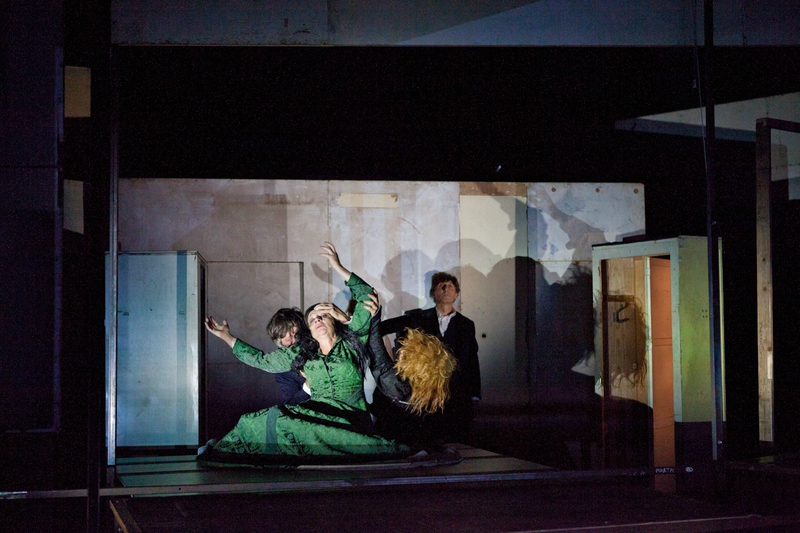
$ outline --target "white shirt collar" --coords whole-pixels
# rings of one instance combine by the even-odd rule
[[[440,333],[443,337],[447,329],[452,318],[456,314],[456,310],[454,308],[448,315],[442,315],[437,308],[436,312],[439,325]]]

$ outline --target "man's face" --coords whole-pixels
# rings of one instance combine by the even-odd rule
[[[433,296],[434,302],[437,304],[443,303],[450,304],[454,303],[458,296],[455,286],[451,281],[445,281],[438,284],[434,287]]]
[[[292,327],[283,337],[278,340],[278,344],[284,347],[288,347],[292,346],[295,342],[295,336],[298,330],[298,327]]]

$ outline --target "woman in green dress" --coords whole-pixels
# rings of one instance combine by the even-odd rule
[[[341,275],[357,303],[352,319],[346,326],[333,318],[335,311],[330,303],[316,304],[305,312],[310,332],[301,336],[296,344],[267,353],[253,347],[232,335],[227,321],[218,322],[212,317],[207,317],[205,323],[209,332],[226,342],[239,360],[251,366],[274,373],[295,369],[306,375],[311,391],[311,399],[298,405],[282,405],[243,415],[234,429],[218,441],[211,441],[202,449],[197,459],[202,463],[243,463],[296,462],[306,462],[313,457],[329,459],[333,456],[352,457],[402,456],[408,454],[408,448],[376,434],[367,407],[363,386],[364,371],[369,365],[369,357],[364,344],[369,337],[370,311],[363,305],[373,291],[372,287],[342,266],[334,246],[326,241],[321,255],[327,258],[332,268]]]

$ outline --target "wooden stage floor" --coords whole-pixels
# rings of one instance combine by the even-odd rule
[[[122,459],[117,465],[118,486],[110,503],[115,523],[122,531],[150,533],[224,531],[248,532],[281,531],[328,532],[332,531],[396,533],[419,532],[601,531],[605,532],[800,531],[800,524],[791,517],[763,517],[721,505],[651,490],[646,479],[627,476],[602,475],[597,472],[559,472],[541,465],[466,446],[456,447],[463,460],[455,465],[413,466],[395,463],[279,469],[211,469],[199,467],[193,456]]]
[[[369,486],[418,485],[446,483],[526,480],[547,478],[558,474],[552,468],[527,461],[463,445],[450,445],[462,459],[457,464],[434,464],[423,462],[392,461],[345,465],[310,465],[293,468],[205,468],[196,463],[195,456],[137,457],[117,460],[116,473],[119,486],[129,490],[131,495],[156,495],[201,494],[241,492],[285,492],[356,488]]]

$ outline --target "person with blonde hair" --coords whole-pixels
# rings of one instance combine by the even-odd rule
[[[443,439],[447,442],[469,443],[470,424],[478,409],[481,393],[481,381],[477,342],[474,322],[455,310],[454,304],[461,292],[457,277],[445,272],[436,272],[431,279],[430,295],[436,305],[432,308],[411,310],[400,316],[382,322],[380,328],[381,335],[396,333],[400,344],[408,331],[422,331],[440,340],[457,361],[457,365],[449,380],[449,396],[442,411],[440,420]]]
[[[369,345],[370,369],[378,385],[370,411],[377,417],[376,426],[381,434],[417,448],[436,450],[444,444],[443,409],[450,396],[450,380],[458,365],[457,361],[440,339],[417,329],[407,329],[400,341],[393,360],[389,355],[380,332],[380,309],[377,302],[377,296],[373,296],[367,305],[373,317],[370,327]]]
[[[456,360],[439,339],[422,331],[409,329],[404,337],[400,342],[395,367],[398,378],[407,381],[411,389],[411,394],[408,400],[410,411],[417,414],[432,413],[442,410],[446,401],[449,397],[449,380],[456,367]]]

